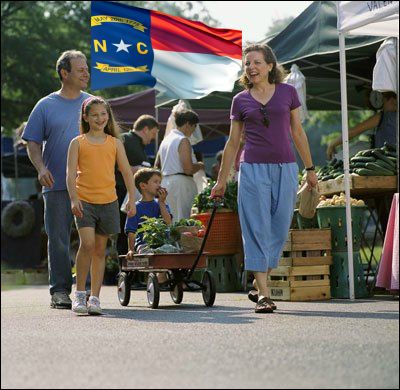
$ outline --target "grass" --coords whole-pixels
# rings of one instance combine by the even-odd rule
[[[366,247],[365,246],[364,251],[360,249],[361,259],[363,263],[364,264],[368,264],[370,256],[371,256],[371,252],[370,248]],[[382,253],[383,247],[381,246],[375,246],[374,250],[373,251],[374,258],[379,262]],[[375,262],[375,260],[373,258],[372,264],[376,263]],[[364,253],[365,251],[365,255]]]

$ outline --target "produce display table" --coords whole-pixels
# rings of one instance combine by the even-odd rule
[[[364,198],[375,197],[387,193],[393,193],[397,192],[397,176],[351,176],[350,188],[351,196],[357,198]],[[345,191],[344,177],[340,179],[333,179],[319,182],[318,186],[320,195],[331,196]]]
[[[369,276],[373,276],[374,280],[370,285],[370,290],[374,289],[375,277],[375,272],[372,272],[372,262],[375,261],[375,266],[379,264],[380,254],[376,256],[376,249],[379,244],[378,235],[383,243],[385,234],[390,205],[387,205],[387,199],[391,198],[397,191],[398,180],[398,176],[359,176],[351,175],[350,190],[351,197],[365,200],[368,207],[369,215],[364,226],[361,239],[362,243],[361,250],[368,261],[366,272],[367,283]],[[329,197],[345,191],[344,178],[339,179],[335,179],[319,182],[319,188],[320,194]],[[374,223],[375,228],[372,234],[372,241],[367,236],[371,237],[371,233],[367,234],[368,227],[371,221]]]

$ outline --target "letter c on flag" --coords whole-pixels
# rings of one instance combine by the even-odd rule
[[[146,49],[142,49],[142,46],[147,47],[147,45],[146,44],[142,42],[138,42],[137,45],[137,49],[138,53],[144,55],[148,53],[148,50]]]

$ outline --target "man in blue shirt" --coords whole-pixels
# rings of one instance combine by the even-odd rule
[[[27,143],[28,156],[38,172],[38,178],[42,187],[45,206],[44,216],[45,228],[48,238],[48,265],[50,281],[51,307],[56,308],[71,308],[71,301],[69,297],[72,287],[72,277],[70,256],[69,251],[71,230],[73,218],[68,192],[66,186],[66,169],[68,148],[71,140],[79,134],[79,122],[82,102],[90,95],[82,91],[87,88],[90,76],[85,55],[81,51],[72,50],[62,53],[55,66],[61,82],[61,89],[41,99],[36,105],[30,115],[22,137]]]

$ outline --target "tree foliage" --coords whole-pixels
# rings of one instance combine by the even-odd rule
[[[274,19],[272,24],[265,35],[266,38],[276,35],[282,31],[295,19],[293,16],[289,16],[281,19]]]
[[[1,60],[1,106],[1,124],[6,133],[10,134],[20,123],[27,119],[33,107],[39,99],[60,88],[59,80],[55,68],[56,61],[63,51],[73,49],[79,50],[86,54],[90,65],[90,1],[1,1],[1,17],[2,21],[1,38],[2,51]],[[215,27],[219,22],[212,18],[201,2],[170,1],[166,2],[158,1],[151,2],[151,7],[147,1],[123,1],[124,4],[133,5],[144,8],[150,8],[174,15],[201,21]],[[112,88],[95,92],[107,98],[121,96],[141,90],[145,88],[140,86],[129,86]]]

